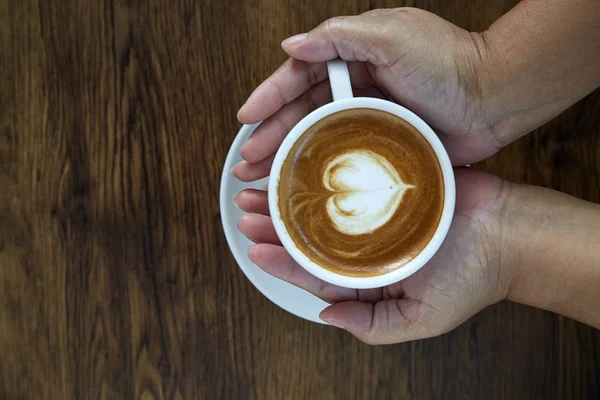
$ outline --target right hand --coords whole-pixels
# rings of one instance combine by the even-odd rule
[[[312,110],[332,100],[327,75],[326,61],[338,58],[348,60],[355,96],[390,97],[420,116],[434,128],[443,142],[454,165],[463,165],[484,159],[495,153],[505,144],[493,131],[494,122],[487,116],[496,114],[487,110],[483,93],[487,53],[482,35],[468,32],[429,12],[410,8],[373,10],[359,16],[331,18],[308,33],[292,37],[282,43],[282,47],[291,57],[270,77],[257,88],[239,111],[238,118],[242,123],[249,124],[264,121],[240,150],[244,160],[234,167],[234,174],[243,181],[251,181],[267,176],[277,149],[291,128]]]
[[[248,214],[242,216],[238,223],[240,231],[256,244],[249,248],[248,257],[266,272],[306,290],[330,304],[318,317],[329,323],[346,330],[366,343],[375,344],[397,343],[435,336],[451,330],[482,309],[505,298],[511,286],[512,266],[501,263],[511,252],[503,252],[505,218],[503,212],[510,197],[510,186],[495,176],[469,168],[456,168],[455,172],[457,193],[456,208],[452,224],[444,243],[432,259],[416,273],[401,281],[382,288],[358,290],[345,288],[329,284],[310,274],[295,262],[281,245],[270,219],[266,192],[249,189],[240,193],[235,203]]]

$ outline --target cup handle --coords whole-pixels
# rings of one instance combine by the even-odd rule
[[[345,99],[353,98],[353,94],[347,62],[340,59],[327,61],[328,74],[333,98],[333,101],[337,101]]]

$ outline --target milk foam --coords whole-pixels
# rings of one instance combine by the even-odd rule
[[[336,229],[343,233],[351,235],[359,235],[369,233],[384,225],[389,221],[396,211],[406,190],[414,187],[403,182],[395,168],[383,157],[369,150],[358,150],[339,155],[328,163],[323,178],[323,185],[333,193],[326,203],[327,212]]]

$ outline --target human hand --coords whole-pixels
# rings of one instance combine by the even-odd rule
[[[293,261],[280,243],[269,216],[267,195],[265,191],[245,190],[236,197],[236,204],[248,213],[241,217],[238,225],[241,232],[256,244],[250,247],[248,254],[251,260],[268,273],[306,290],[331,304],[319,317],[335,326],[343,328],[364,342],[371,344],[395,343],[435,336],[449,331],[485,307],[505,298],[509,289],[508,272],[502,270],[500,254],[502,226],[501,216],[504,205],[503,181],[492,175],[467,168],[455,169],[457,192],[456,209],[452,225],[444,243],[433,258],[425,266],[405,280],[383,288],[362,290],[342,288],[327,283],[313,276]]]
[[[264,121],[240,150],[244,160],[234,167],[233,173],[243,181],[257,180],[268,175],[275,153],[291,128],[312,110],[331,101],[331,97],[327,75],[326,61],[340,57],[348,61],[355,96],[389,97],[413,111],[428,122],[437,132],[448,151],[454,165],[463,165],[484,159],[499,150],[503,144],[494,134],[489,121],[482,91],[482,70],[485,66],[482,56],[482,40],[479,34],[470,33],[426,11],[409,8],[373,10],[360,16],[332,18],[306,34],[295,36],[283,42],[282,47],[291,57],[270,77],[256,89],[238,113],[239,120],[246,124]]]
[[[255,91],[237,114],[241,123],[263,122],[240,151],[244,161],[234,167],[233,174],[245,182],[267,176],[277,149],[291,128],[310,111],[330,101],[325,61],[340,57],[348,61],[355,96],[390,97],[420,115],[437,131],[455,166],[484,159],[505,145],[547,121],[599,86],[597,41],[597,15],[600,10],[596,2],[579,2],[566,10],[559,4],[524,0],[483,34],[469,33],[429,13],[413,9],[378,10],[360,16],[330,19],[306,35],[287,39],[282,45],[291,58]],[[293,262],[279,243],[268,215],[266,192],[248,190],[239,194],[237,204],[250,213],[239,221],[240,230],[258,244],[250,248],[249,257],[266,271],[306,289],[332,303],[320,316],[370,343],[389,343],[426,337],[445,332],[487,305],[504,298],[557,312],[599,327],[597,251],[598,213],[597,206],[543,189],[514,185],[503,185],[499,179],[475,171],[457,169],[457,207],[452,227],[442,247],[430,262],[410,278],[384,289],[359,291],[331,286],[315,278]]]

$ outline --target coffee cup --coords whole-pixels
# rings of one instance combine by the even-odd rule
[[[405,279],[420,269],[431,259],[441,246],[449,230],[455,207],[455,185],[453,169],[448,154],[434,131],[419,117],[407,109],[393,102],[375,98],[366,98],[354,97],[347,65],[344,60],[334,60],[327,63],[333,101],[311,112],[292,128],[276,153],[270,173],[268,199],[269,209],[275,230],[283,246],[294,260],[303,268],[313,275],[329,283],[343,287],[361,289],[383,287]],[[399,267],[373,275],[352,275],[328,268],[313,255],[307,254],[306,248],[299,245],[286,224],[286,217],[282,212],[280,186],[282,179],[287,182],[285,164],[295,145],[307,130],[326,118],[348,110],[374,110],[392,115],[401,119],[425,139],[439,165],[440,184],[443,192],[439,194],[440,212],[426,244],[412,257],[406,261]],[[406,190],[418,191],[419,187],[414,188],[410,182],[404,183],[388,164],[377,155],[369,151],[360,154],[344,155],[345,159],[355,157],[349,171],[356,171],[362,168],[373,176],[372,181],[397,182],[401,186],[394,187],[393,197],[386,192],[380,195],[370,193],[351,196],[332,192],[332,198],[327,202],[327,206],[335,207],[336,203],[347,204],[363,201],[363,208],[368,207],[370,203],[376,204],[382,197],[386,202],[382,208],[396,206],[386,213],[382,211],[372,212],[363,210],[363,216],[348,217],[348,224],[343,218],[343,212],[333,209],[329,215],[337,224],[338,229],[351,240],[354,233],[358,235],[373,234],[360,231],[356,232],[348,231],[357,226],[356,221],[363,221],[371,231],[375,231],[394,218],[394,211],[402,201],[402,193]],[[336,200],[333,196],[345,196]],[[342,215],[335,221],[337,214]]]

